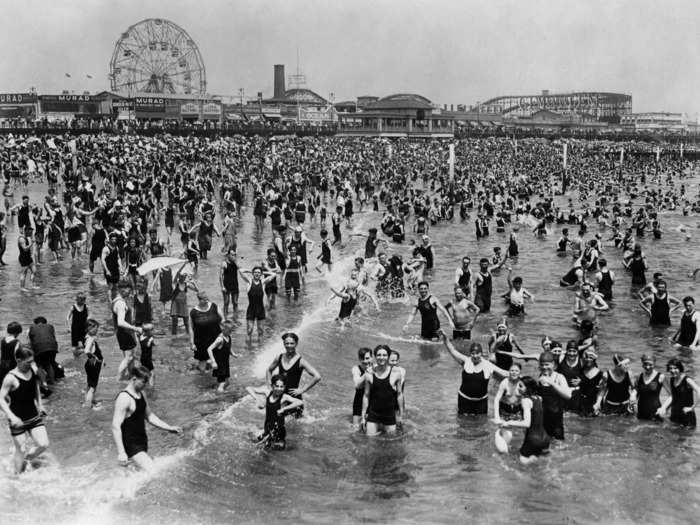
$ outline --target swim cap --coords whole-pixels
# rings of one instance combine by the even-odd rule
[[[612,357],[613,365],[618,366],[622,364],[626,361],[629,362],[629,359],[623,357],[618,354],[614,354]]]

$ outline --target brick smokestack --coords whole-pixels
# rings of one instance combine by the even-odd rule
[[[279,65],[274,65],[274,98],[280,98],[284,97],[285,91],[285,74],[284,65]]]

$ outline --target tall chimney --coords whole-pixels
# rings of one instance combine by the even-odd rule
[[[280,98],[284,97],[285,91],[285,76],[284,65],[279,65],[274,65],[274,98]]]

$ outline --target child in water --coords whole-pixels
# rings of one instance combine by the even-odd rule
[[[247,387],[248,393],[256,399],[259,408],[265,408],[265,419],[263,432],[257,437],[257,441],[266,448],[271,448],[275,450],[282,450],[286,448],[286,439],[285,416],[292,413],[303,406],[303,400],[296,398],[284,393],[286,385],[284,376],[276,374],[271,377],[270,388],[261,388]]]
[[[97,339],[99,324],[95,319],[88,319],[86,323],[87,329],[87,333],[83,350],[87,358],[84,366],[87,378],[87,387],[85,395],[84,404],[85,408],[97,408],[100,403],[94,401],[95,393],[103,363],[103,357]]]
[[[217,392],[223,393],[228,384],[230,376],[230,367],[229,360],[230,356],[238,358],[239,354],[234,353],[231,348],[231,335],[234,326],[232,320],[225,320],[221,325],[222,332],[211,345],[207,349],[211,366],[213,371],[212,374],[217,380]]]

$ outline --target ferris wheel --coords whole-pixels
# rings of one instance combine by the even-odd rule
[[[206,90],[206,72],[201,54],[196,44],[186,31],[174,23],[164,19],[146,19],[128,28],[120,37],[115,46],[110,63],[110,75],[111,89],[116,92],[132,94],[137,93],[169,93],[204,94]]]

